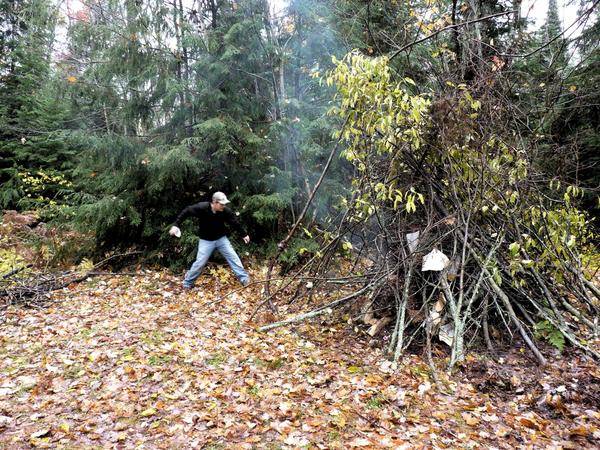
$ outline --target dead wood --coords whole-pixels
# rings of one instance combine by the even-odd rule
[[[19,278],[15,276],[32,265],[30,264],[14,270],[0,278],[0,297],[3,301],[0,305],[0,312],[4,311],[9,305],[18,305],[30,307],[43,307],[50,301],[52,292],[65,288],[70,285],[84,281],[94,276],[126,276],[136,275],[136,273],[122,273],[100,272],[96,270],[115,259],[140,254],[139,250],[127,253],[112,255],[96,264],[89,270],[83,272],[79,271],[47,272],[29,272]]]

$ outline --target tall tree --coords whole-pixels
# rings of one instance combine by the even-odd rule
[[[15,207],[24,196],[21,172],[39,168],[66,169],[71,161],[71,153],[60,136],[60,131],[66,127],[67,106],[58,86],[55,82],[51,68],[58,11],[54,4],[46,0],[25,0],[21,1],[1,1],[0,8],[3,12],[0,39],[0,131],[0,207]]]

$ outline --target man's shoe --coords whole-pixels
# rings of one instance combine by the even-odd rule
[[[241,283],[243,287],[247,287],[250,283],[251,282],[247,279],[243,280],[242,279]]]

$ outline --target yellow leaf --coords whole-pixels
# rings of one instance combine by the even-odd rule
[[[135,376],[135,369],[134,369],[130,366],[128,365],[124,367],[124,371],[127,375],[131,377]]]
[[[349,366],[347,370],[351,373],[358,373],[362,370],[361,369],[360,367],[353,366]]]
[[[65,433],[70,433],[70,427],[68,423],[62,423],[59,428]]]
[[[575,92],[577,90],[577,86],[576,85],[572,85],[569,87],[569,91],[571,92]]]
[[[68,76],[67,79],[69,83],[75,83],[77,79],[76,77],[71,75],[72,76]]]
[[[211,402],[208,407],[207,410],[210,411],[215,408],[217,407],[217,403],[215,402]]]
[[[157,413],[156,409],[152,408],[149,408],[141,412],[140,416],[143,417],[147,417],[155,415]]]
[[[91,270],[95,267],[93,261],[87,258],[84,258],[78,266],[78,270],[82,272]]]
[[[339,428],[344,428],[346,424],[346,421],[343,415],[339,415],[334,419],[335,425]]]

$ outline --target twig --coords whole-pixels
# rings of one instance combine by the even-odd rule
[[[405,45],[399,49],[394,52],[389,58],[390,62],[402,52],[412,47],[430,39],[445,31],[451,30],[463,27],[468,25],[487,20],[489,19],[514,13],[514,10],[504,11],[506,12],[497,13],[476,19],[471,20],[456,24],[449,25],[426,36],[422,38]]]

